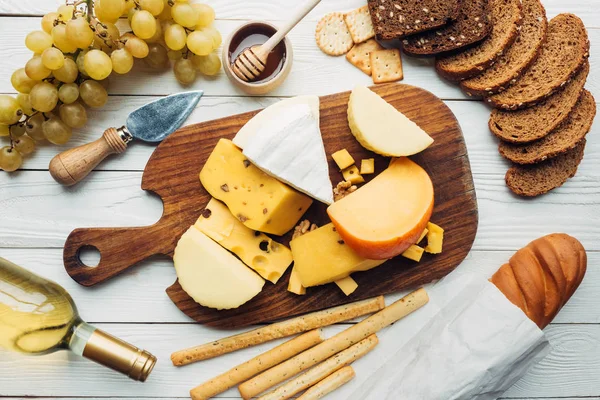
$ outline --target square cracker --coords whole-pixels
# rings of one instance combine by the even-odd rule
[[[403,73],[401,57],[399,49],[386,49],[382,50],[378,50],[370,52],[370,60],[373,82],[376,83],[381,83],[398,81],[403,79]]]
[[[370,39],[365,42],[355,45],[346,55],[346,59],[352,64],[361,70],[365,73],[370,76],[371,74],[371,70],[370,53],[377,50],[381,50],[384,48],[374,39]]]
[[[356,43],[361,43],[375,36],[375,32],[373,27],[371,18],[367,4],[364,6],[344,14],[344,18],[353,41]]]

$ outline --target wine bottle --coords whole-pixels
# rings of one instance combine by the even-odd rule
[[[126,375],[135,380],[144,382],[156,364],[156,357],[144,350],[139,349],[94,327],[80,319],[76,306],[71,297],[61,286],[32,273],[0,257],[0,347],[17,352],[36,355],[50,353],[62,349],[66,349]]]

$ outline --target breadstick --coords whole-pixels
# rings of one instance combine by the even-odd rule
[[[325,378],[348,365],[368,353],[378,344],[378,337],[374,334],[344,350],[304,373],[287,382],[273,391],[259,398],[259,400],[286,400],[318,383]]]
[[[244,399],[249,399],[280,383],[288,378],[297,374],[362,340],[395,322],[421,307],[429,301],[425,289],[420,289],[406,296],[375,314],[315,346],[243,383],[237,387]]]
[[[280,338],[345,321],[364,315],[376,312],[384,308],[386,304],[382,295],[378,297],[343,305],[312,313],[273,324],[240,334],[195,347],[175,352],[170,357],[176,367],[211,358]]]
[[[220,375],[198,386],[190,391],[191,399],[198,400],[208,399],[266,370],[323,341],[322,333],[322,329],[316,329],[303,334],[280,345],[244,363],[239,365]]]
[[[355,372],[351,366],[347,366],[332,374],[306,391],[304,394],[297,398],[297,400],[315,400],[323,398],[326,395],[334,391],[355,377]]]

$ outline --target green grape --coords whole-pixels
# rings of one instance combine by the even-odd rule
[[[139,4],[142,10],[145,10],[151,13],[153,16],[157,16],[161,14],[164,8],[164,4],[163,0],[139,0]]]
[[[177,24],[171,24],[165,31],[165,43],[169,49],[174,50],[181,50],[186,46],[187,34],[185,30],[181,25]]]
[[[107,78],[111,73],[113,69],[111,57],[101,50],[93,49],[88,52],[84,57],[84,67],[87,74],[93,79],[98,80],[102,80]]]
[[[26,73],[24,68],[20,68],[13,73],[11,77],[11,82],[14,89],[21,93],[25,93],[28,94],[31,90],[38,82],[28,77]]]
[[[53,76],[59,81],[65,83],[73,83],[78,78],[79,72],[76,62],[70,58],[65,58],[63,67],[57,70],[53,71]]]
[[[187,53],[187,49],[185,48],[181,50],[169,50],[167,54],[170,61],[176,61],[182,58],[184,53]]]
[[[219,31],[213,26],[208,26],[201,29],[199,30],[213,39],[213,45],[214,49],[218,48],[221,45],[222,41],[222,37]]]
[[[149,45],[149,53],[145,60],[147,64],[151,67],[155,69],[162,69],[166,67],[169,61],[167,52],[166,48],[159,44],[155,43]]]
[[[164,37],[162,25],[157,19],[156,21],[156,30],[154,34],[151,38],[145,40],[148,44],[153,43],[159,43],[164,44]]]
[[[110,57],[112,62],[113,69],[116,73],[121,74],[125,74],[131,71],[133,67],[134,61],[133,57],[129,51],[124,48],[116,50],[112,53]]]
[[[99,83],[95,81],[91,80],[85,80],[80,86],[79,90],[81,98],[87,106],[98,108],[104,106],[108,99],[108,94],[105,88]]]
[[[171,13],[171,5],[169,4],[169,0],[163,0],[163,10],[160,15],[159,14],[157,18],[160,20],[169,20],[172,18]]]
[[[192,61],[199,72],[205,75],[209,76],[213,76],[219,73],[222,65],[220,58],[217,54],[213,52],[206,56],[193,56]]]
[[[80,128],[86,125],[87,121],[87,114],[86,109],[78,102],[70,104],[64,104],[60,106],[59,110],[59,114],[62,121],[67,125],[72,128]]]
[[[64,54],[57,48],[52,47],[45,50],[44,51],[41,56],[43,65],[47,68],[53,71],[59,69],[63,67],[65,61]]]
[[[58,13],[54,12],[51,12],[43,16],[41,23],[41,26],[44,31],[49,34],[51,34],[52,29],[54,26],[55,22],[58,18]]]
[[[5,137],[10,135],[9,126],[7,125],[0,124],[0,137]]]
[[[17,138],[22,136],[25,134],[26,128],[25,122],[20,122],[18,123],[10,126],[10,136],[13,138]]]
[[[196,70],[191,60],[187,58],[181,58],[175,62],[173,69],[176,79],[183,85],[189,85],[193,83],[196,79],[197,75]]]
[[[72,19],[75,9],[76,8],[72,5],[61,5],[58,9],[57,11],[59,20],[66,23],[68,21]]]
[[[66,24],[57,24],[52,30],[52,36],[55,46],[64,53],[73,53],[77,50],[77,46],[70,41],[67,36],[66,29]]]
[[[44,66],[41,56],[34,56],[26,63],[25,70],[26,73],[29,78],[35,81],[40,81],[50,76],[52,72],[51,70]]]
[[[27,94],[19,93],[16,98],[22,110],[25,115],[32,115],[34,112],[33,108],[31,104],[29,95]]]
[[[61,85],[58,91],[58,97],[61,102],[65,104],[70,104],[76,101],[79,97],[79,88],[77,84],[73,83]]]
[[[85,57],[89,51],[90,50],[83,50],[77,55],[76,62],[75,60],[77,67],[78,71],[81,75],[85,77],[89,77],[85,68]]]
[[[197,29],[209,26],[211,24],[212,24],[215,18],[215,13],[213,8],[206,4],[196,3],[191,6],[198,12],[199,18],[196,28]]]
[[[36,113],[27,120],[26,127],[26,134],[37,141],[42,141],[46,139],[43,133],[42,125],[45,120],[45,118],[42,113]]]
[[[110,23],[103,23],[102,25],[98,24],[95,26],[96,32],[93,44],[94,47],[98,48],[107,53],[109,53],[116,48],[116,43],[120,37],[120,32],[118,28],[114,24]]]
[[[24,155],[28,155],[34,152],[35,148],[35,141],[30,137],[26,135],[24,135],[14,141],[14,146],[17,151],[21,154]]]
[[[20,153],[16,150],[9,146],[6,146],[0,149],[0,169],[1,169],[7,172],[12,172],[17,170],[22,164],[22,157]]]
[[[58,91],[56,87],[50,83],[46,82],[40,82],[33,88],[29,95],[32,107],[36,110],[42,112],[49,112],[53,110],[56,106],[58,102]]]
[[[148,45],[145,41],[130,33],[127,33],[122,36],[121,40],[126,40],[125,44],[125,48],[130,52],[133,57],[138,58],[145,58],[148,54],[149,50]]]
[[[188,28],[192,28],[197,25],[200,17],[198,12],[192,5],[185,3],[178,2],[173,5],[171,10],[171,14],[174,21],[178,24]]]
[[[66,34],[68,39],[76,46],[81,49],[87,48],[93,43],[94,39],[94,33],[90,27],[88,22],[86,18],[82,17],[78,17],[67,22],[66,27]]]
[[[136,11],[132,18],[131,23],[131,27],[135,35],[142,39],[148,39],[152,38],[155,34],[157,29],[157,22],[153,15],[150,12],[143,10],[139,11]]]
[[[123,13],[126,5],[124,0],[96,0],[94,3],[94,9],[97,19],[102,22],[115,23],[120,17]]]
[[[125,0],[125,4],[122,15],[127,15],[130,10],[136,7],[136,4],[134,0]]]
[[[42,127],[45,138],[52,143],[58,145],[64,144],[68,142],[72,134],[72,129],[67,125],[59,118],[53,115],[51,118],[43,122]]]
[[[46,49],[53,45],[53,40],[52,36],[44,31],[34,31],[29,33],[26,37],[25,42],[26,47],[30,50],[35,53],[42,53]]]
[[[188,35],[187,39],[187,43],[188,49],[194,53],[194,54],[204,56],[209,54],[214,50],[213,43],[213,39],[209,36],[200,31],[194,31]]]
[[[5,95],[0,95],[0,124],[6,125],[10,125],[18,122],[23,114],[23,112],[17,100],[11,96]]]

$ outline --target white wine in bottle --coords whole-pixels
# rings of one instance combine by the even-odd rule
[[[156,357],[149,353],[120,340],[82,321],[79,317],[76,306],[71,297],[61,286],[32,273],[0,257],[0,347],[13,351],[30,354],[44,354],[63,349],[67,349],[128,376],[134,380],[145,381],[156,363]]]

